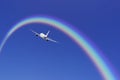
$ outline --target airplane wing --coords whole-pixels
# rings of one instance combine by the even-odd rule
[[[50,38],[47,38],[48,40],[56,43],[58,42]]]
[[[36,31],[31,30],[35,35],[39,36],[39,33],[35,32]]]

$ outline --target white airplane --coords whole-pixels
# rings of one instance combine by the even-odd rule
[[[48,36],[50,32],[49,30],[45,35],[44,33],[40,33],[40,34],[32,30],[31,30],[35,35],[45,40],[46,41],[58,42],[54,40],[48,37]]]

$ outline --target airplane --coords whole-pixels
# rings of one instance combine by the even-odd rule
[[[46,41],[51,41],[56,43],[58,42],[54,40],[48,37],[48,36],[50,32],[49,30],[46,34],[42,33],[38,33],[32,30],[31,30],[36,36],[41,38]]]

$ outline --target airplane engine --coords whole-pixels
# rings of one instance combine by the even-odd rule
[[[38,36],[37,34],[36,36]]]

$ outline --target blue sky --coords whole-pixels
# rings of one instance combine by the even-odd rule
[[[60,31],[49,26],[40,24],[31,24],[15,32],[10,38],[7,42],[0,56],[0,80],[55,80],[102,80],[102,78],[98,71],[87,55],[86,55],[84,51],[77,46],[70,38]],[[11,27],[22,19],[23,19],[30,16],[41,15],[47,15],[56,17],[69,23],[73,25],[87,36],[103,51],[105,56],[106,56],[119,74],[120,70],[120,57],[119,59],[120,53],[119,48],[120,42],[119,44],[120,39],[119,35],[120,33],[119,29],[120,30],[119,26],[120,16],[119,17],[120,12],[119,10],[120,8],[119,1],[107,0],[72,0],[58,0],[60,1],[54,0],[49,1],[35,0],[28,0],[24,1],[24,0],[19,1],[14,0],[10,1],[0,1],[0,41],[1,43],[5,35]],[[50,42],[46,42],[43,40],[34,36],[35,35],[28,30],[32,29],[38,32],[42,32],[46,33],[49,29],[51,32],[49,36],[60,42],[59,44],[52,43]]]

